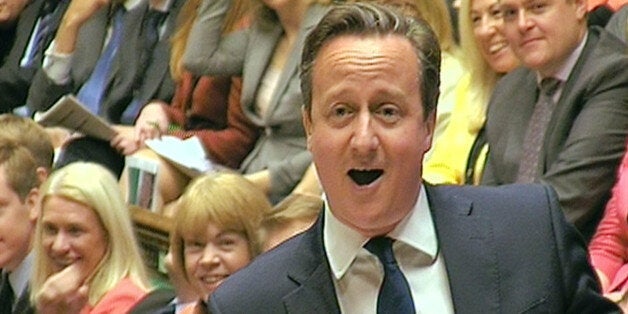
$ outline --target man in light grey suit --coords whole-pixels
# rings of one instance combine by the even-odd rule
[[[307,38],[302,60],[303,118],[310,150],[326,196],[324,211],[312,228],[258,257],[247,267],[232,275],[211,295],[208,305],[210,313],[375,313],[467,313],[600,313],[619,312],[613,304],[599,295],[583,242],[574,228],[565,221],[552,188],[540,185],[516,185],[505,187],[430,186],[422,183],[422,157],[430,147],[435,123],[435,110],[439,92],[440,52],[435,35],[424,22],[403,16],[388,8],[370,3],[356,3],[332,8]],[[391,304],[387,295],[406,290]],[[373,245],[389,253],[379,255]],[[404,310],[391,308],[404,305]]]
[[[567,219],[575,225],[587,239],[591,237],[600,218],[614,182],[616,170],[625,148],[625,139],[628,133],[628,58],[625,44],[601,28],[586,26],[586,0],[549,0],[538,6],[528,6],[525,0],[501,0],[504,22],[503,31],[514,51],[524,66],[506,75],[496,86],[487,113],[487,137],[490,150],[482,181],[485,185],[498,185],[517,182],[523,154],[531,151],[523,149],[525,134],[536,128],[530,126],[538,93],[537,85],[543,78],[552,77],[560,80],[557,91],[554,95],[552,109],[545,133],[538,145],[537,163],[534,181],[548,184],[555,189]]]

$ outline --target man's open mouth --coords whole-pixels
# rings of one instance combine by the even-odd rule
[[[379,178],[383,174],[383,170],[379,169],[369,170],[359,170],[351,169],[348,173],[352,180],[359,185],[367,185],[373,182]]]

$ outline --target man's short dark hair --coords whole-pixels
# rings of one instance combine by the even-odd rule
[[[440,67],[441,53],[437,38],[427,23],[419,19],[404,15],[392,7],[371,3],[350,3],[336,6],[329,11],[307,37],[302,55],[301,66],[301,86],[305,109],[310,113],[312,97],[312,72],[315,60],[322,47],[333,39],[344,35],[373,36],[398,35],[408,39],[414,48],[417,58],[419,71],[418,76],[425,118],[436,108],[439,93],[440,79]]]

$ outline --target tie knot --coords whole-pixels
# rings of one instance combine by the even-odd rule
[[[372,238],[368,241],[364,247],[370,252],[378,257],[379,260],[384,264],[396,264],[392,248],[392,244],[394,240],[389,237],[380,236]]]
[[[540,89],[543,94],[547,96],[552,96],[557,90],[561,82],[560,80],[552,77],[547,77],[549,78],[543,78],[541,81],[540,85]]]

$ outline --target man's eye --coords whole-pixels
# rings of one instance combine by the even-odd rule
[[[546,7],[547,5],[544,3],[533,3],[530,9],[532,12],[539,13],[543,11]]]
[[[387,122],[395,122],[399,120],[400,118],[400,113],[399,109],[395,106],[390,105],[386,105],[381,107],[376,110],[376,114],[380,116]]]
[[[348,108],[344,107],[337,107],[333,109],[334,116],[341,117],[346,116],[349,112]]]

